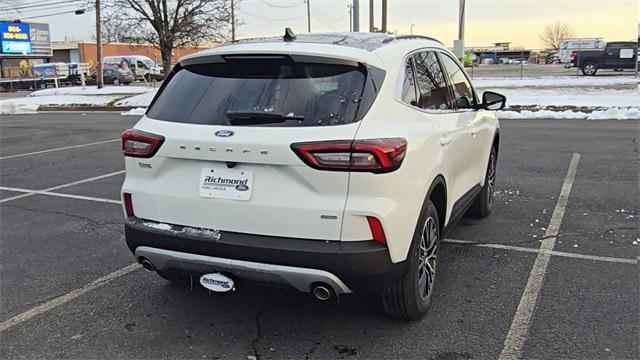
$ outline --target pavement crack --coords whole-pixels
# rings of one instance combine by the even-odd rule
[[[84,221],[96,227],[104,228],[106,231],[114,233],[122,233],[122,227],[120,222],[100,222],[93,219],[89,217],[73,214],[61,211],[37,209],[16,205],[4,205],[2,207],[19,209],[40,214],[54,214],[73,218]],[[119,228],[117,230],[111,229],[116,226]]]
[[[260,319],[266,309],[262,306],[261,305],[255,317],[256,332],[256,336],[254,338],[251,343],[251,347],[255,356],[256,360],[260,360],[260,356],[261,356],[257,347],[258,343],[262,340],[262,332]]]

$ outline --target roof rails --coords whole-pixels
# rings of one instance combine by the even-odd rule
[[[425,36],[417,35],[400,35],[398,36],[394,36],[383,40],[382,43],[389,43],[396,40],[429,40],[434,41],[441,44],[441,45],[445,45],[442,42],[434,38]]]

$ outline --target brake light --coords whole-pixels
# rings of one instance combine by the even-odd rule
[[[381,244],[386,246],[387,242],[386,241],[386,237],[381,223],[379,219],[375,217],[371,216],[367,216],[367,220],[372,234],[373,240]]]
[[[145,132],[134,129],[128,129],[122,133],[122,149],[125,156],[147,158],[153,157],[164,141],[165,139],[163,136]]]
[[[134,214],[132,202],[132,198],[130,193],[123,193],[124,204],[126,216],[129,217],[134,216]]]
[[[360,171],[378,173],[386,173],[391,172],[399,168],[405,156],[407,145],[406,139],[401,138],[381,138],[383,139],[347,140],[327,141],[303,143],[295,143],[291,145],[292,150],[308,165],[318,170],[347,171]]]
[[[571,58],[575,58],[577,55],[577,51],[572,51],[570,55]]]

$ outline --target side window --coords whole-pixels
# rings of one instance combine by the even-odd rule
[[[417,106],[417,102],[415,81],[411,59],[408,59],[405,68],[405,72],[403,84],[401,97],[402,101],[413,106]]]
[[[441,57],[443,65],[449,77],[451,83],[452,91],[454,94],[454,98],[453,103],[457,109],[469,109],[477,107],[471,84],[460,66],[449,56],[442,54]]]
[[[416,80],[419,92],[418,102],[418,106],[423,109],[440,110],[450,109],[450,96],[446,85],[445,78],[435,53],[430,51],[414,54],[415,72]]]

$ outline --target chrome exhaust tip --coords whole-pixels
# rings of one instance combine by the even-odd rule
[[[324,284],[319,284],[321,285],[317,285],[314,287],[312,292],[316,299],[321,300],[319,301],[324,301],[328,300],[331,296],[332,294],[332,290]]]
[[[156,270],[155,266],[149,260],[145,258],[140,258],[140,260],[139,261],[143,268],[147,270],[152,272]]]

